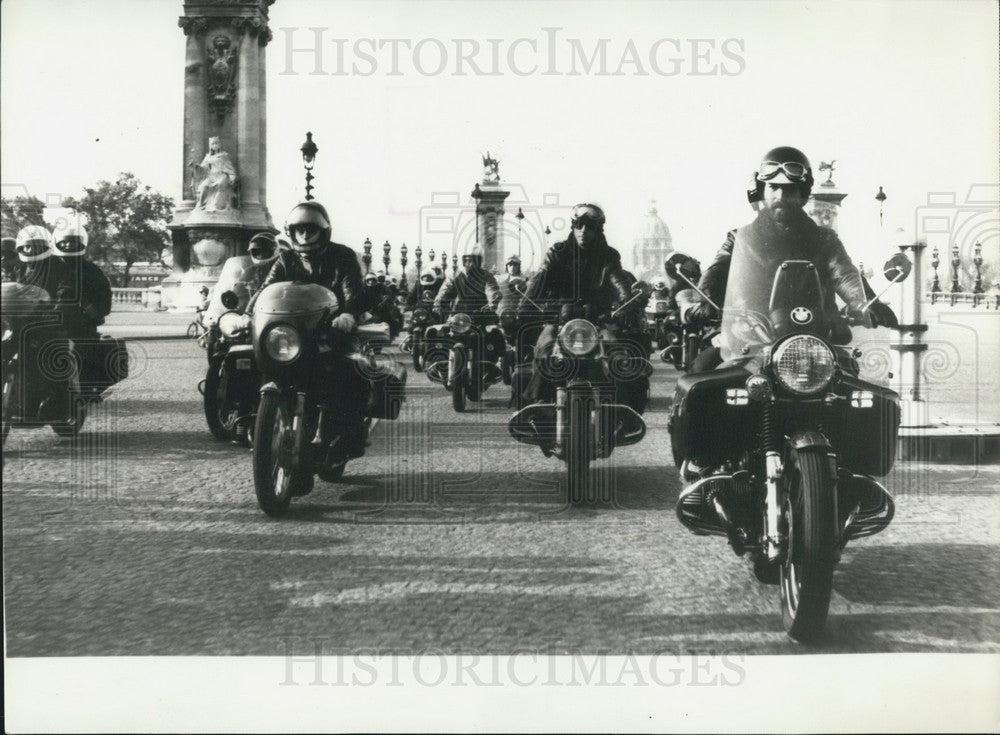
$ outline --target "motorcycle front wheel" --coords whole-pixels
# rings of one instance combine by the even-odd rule
[[[293,494],[305,494],[314,480],[312,474],[305,468],[303,461],[293,466],[292,455],[294,438],[293,429],[293,412],[290,404],[274,392],[265,392],[261,397],[253,436],[253,466],[254,486],[259,506],[264,513],[273,517],[283,516],[287,511]]]
[[[799,642],[813,642],[821,636],[827,619],[831,594],[837,542],[835,491],[826,451],[820,447],[810,447],[791,453],[788,488],[783,511],[784,520],[787,525],[787,554],[780,570],[780,591],[783,623],[788,636]]]
[[[590,395],[569,393],[567,404],[568,417],[564,441],[565,445],[564,455],[567,466],[567,500],[573,506],[593,501],[590,495],[590,466],[592,455],[590,417],[592,402]]]
[[[416,336],[411,337],[411,356],[413,368],[417,372],[423,372],[422,343]]]
[[[61,422],[52,423],[51,427],[58,436],[64,438],[71,438],[75,437],[79,434],[83,427],[87,413],[87,403],[79,398],[74,397],[71,403],[70,418]]]
[[[233,436],[233,427],[232,422],[225,408],[225,396],[221,395],[222,375],[224,369],[224,362],[220,360],[210,362],[206,375],[204,386],[203,404],[206,421],[211,434],[218,440],[230,440]]]

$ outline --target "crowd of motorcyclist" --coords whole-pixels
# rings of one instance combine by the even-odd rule
[[[389,325],[393,338],[403,327],[403,309],[427,308],[434,323],[445,323],[450,314],[465,313],[478,320],[505,317],[508,334],[520,360],[530,354],[533,367],[513,386],[521,402],[551,400],[552,387],[541,368],[556,343],[557,324],[578,316],[595,322],[605,343],[647,357],[652,343],[643,310],[650,298],[667,301],[667,312],[679,320],[692,323],[717,321],[724,300],[733,249],[745,248],[760,267],[789,258],[809,259],[819,270],[832,309],[834,293],[846,303],[847,313],[870,323],[892,324],[892,312],[880,304],[865,313],[866,286],[834,231],[814,223],[803,210],[813,184],[811,165],[805,155],[791,147],[769,150],[758,167],[748,198],[758,213],[751,224],[729,231],[718,254],[702,275],[695,260],[670,257],[648,291],[635,295],[636,278],[622,267],[620,254],[604,237],[606,215],[598,205],[586,202],[573,207],[569,237],[551,246],[530,278],[525,278],[517,255],[507,258],[500,278],[485,268],[479,246],[461,255],[461,268],[447,277],[437,265],[420,275],[407,294],[382,272],[362,274],[356,251],[331,239],[332,225],[325,207],[314,201],[301,202],[290,213],[284,226],[288,241],[281,242],[268,232],[255,235],[247,245],[251,263],[242,276],[250,297],[245,313],[252,314],[259,293],[272,282],[293,281],[319,283],[334,291],[341,308],[330,328],[348,338],[364,313]],[[88,233],[78,224],[69,224],[51,233],[41,225],[26,226],[15,239],[3,239],[3,279],[41,287],[48,293],[69,339],[94,336],[111,308],[111,286],[99,267],[85,257]],[[650,390],[648,376],[638,373],[624,377],[617,388],[620,400],[642,414]],[[710,370],[721,362],[717,348],[707,348],[694,360],[693,371]],[[349,387],[344,392],[343,412],[347,423],[357,426],[359,409]],[[364,452],[364,435],[355,430],[343,447],[349,458]],[[678,302],[680,293],[698,294],[692,301]]]

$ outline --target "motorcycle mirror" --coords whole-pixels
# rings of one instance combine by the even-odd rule
[[[650,284],[645,281],[640,281],[633,285],[631,290],[632,294],[636,296],[642,295],[643,296],[650,296],[652,292],[652,288]]]
[[[237,308],[239,304],[239,297],[232,291],[227,289],[221,296],[221,302],[224,307],[231,310]]]
[[[912,264],[908,257],[903,253],[897,253],[887,260],[883,267],[883,273],[886,279],[892,283],[902,282],[910,275],[912,268]]]

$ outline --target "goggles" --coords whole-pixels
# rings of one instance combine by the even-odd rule
[[[304,237],[310,237],[319,234],[320,229],[316,224],[310,223],[301,223],[297,224],[289,225],[289,233],[293,235],[298,234],[302,235]]]
[[[765,161],[761,163],[757,178],[762,181],[769,181],[775,177],[780,173],[784,173],[791,182],[795,183],[800,183],[805,181],[809,173],[809,168],[802,163],[791,161],[787,162]]]
[[[255,248],[250,248],[249,253],[251,257],[261,259],[268,259],[274,256],[277,248]]]

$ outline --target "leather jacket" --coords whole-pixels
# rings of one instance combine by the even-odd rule
[[[435,299],[433,308],[438,311],[462,312],[470,315],[480,311],[488,305],[494,312],[500,299],[500,293],[495,277],[484,269],[467,270],[463,269],[453,277],[445,280]]]
[[[525,296],[519,301],[518,316],[531,320],[540,315],[532,302],[543,309],[546,315],[558,313],[563,305],[588,306],[595,317],[611,313],[614,304],[623,304],[631,298],[629,277],[622,268],[620,253],[606,243],[603,237],[585,250],[571,237],[550,247],[540,267],[529,280]],[[629,308],[643,308],[633,303]]]
[[[346,245],[330,242],[311,253],[300,253],[294,250],[282,250],[247,307],[247,313],[251,313],[258,297],[265,287],[277,282],[296,281],[321,284],[334,292],[340,304],[340,313],[349,313],[357,317],[369,307],[365,302],[361,271],[355,251]]]
[[[748,248],[749,261],[770,274],[780,262],[790,259],[811,261],[816,267],[822,284],[825,308],[829,314],[836,314],[835,293],[851,308],[859,309],[867,303],[860,275],[835,232],[828,228],[819,226],[801,210],[787,229],[779,228],[768,214],[762,213],[750,224],[729,232],[713,263],[705,270],[698,287],[720,307],[724,307],[726,290],[732,256],[736,249]]]

